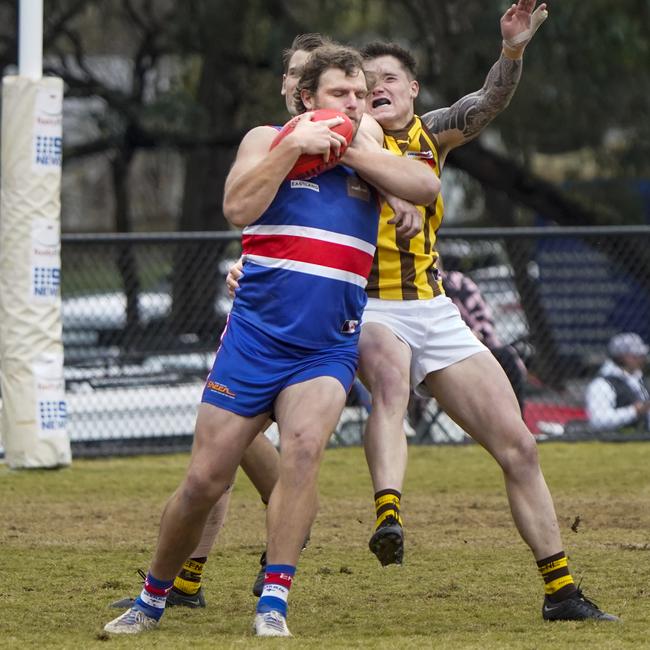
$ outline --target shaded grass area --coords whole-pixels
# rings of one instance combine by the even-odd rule
[[[533,559],[512,525],[499,470],[489,456],[477,446],[412,448],[403,500],[407,539],[405,566],[382,569],[366,547],[373,523],[372,490],[361,449],[329,449],[321,474],[321,509],[291,593],[289,624],[297,640],[255,640],[249,632],[255,600],[250,591],[264,542],[264,508],[246,478],[240,476],[233,496],[230,517],[206,568],[205,588],[209,607],[202,611],[173,609],[166,613],[161,629],[143,637],[105,639],[101,626],[119,612],[107,608],[108,602],[139,591],[138,567],[146,569],[153,549],[161,507],[183,476],[187,455],[77,461],[64,471],[0,471],[0,647],[97,648],[172,648],[190,644],[196,648],[294,647],[307,648],[638,648],[649,647],[650,611],[650,448],[647,443],[613,444],[544,444],[540,449],[544,470],[554,498],[573,573],[590,597],[625,620],[623,624],[542,623],[541,614],[542,587]]]

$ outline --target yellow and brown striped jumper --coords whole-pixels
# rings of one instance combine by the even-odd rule
[[[397,237],[395,225],[386,223],[395,216],[393,210],[384,202],[380,218],[377,248],[366,290],[369,297],[393,300],[408,300],[427,299],[443,294],[441,282],[435,265],[438,255],[435,248],[437,232],[443,217],[443,198],[439,194],[436,201],[428,206],[418,206],[424,217],[424,229],[410,240]],[[436,140],[423,124],[417,115],[407,127],[398,131],[384,131],[384,147],[395,153],[420,159],[430,165],[433,173],[440,175],[439,155]]]

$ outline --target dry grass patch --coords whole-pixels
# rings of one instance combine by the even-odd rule
[[[540,614],[542,587],[532,557],[513,529],[499,471],[487,454],[477,446],[412,448],[404,498],[407,544],[405,566],[382,569],[366,548],[373,523],[372,490],[361,449],[328,450],[321,476],[321,509],[308,550],[304,551],[290,603],[290,627],[298,639],[290,641],[257,641],[248,633],[255,602],[250,590],[264,541],[262,504],[244,476],[237,481],[228,523],[207,566],[205,586],[209,606],[203,611],[169,610],[160,629],[146,637],[108,639],[100,630],[116,611],[106,608],[110,601],[139,590],[137,567],[145,568],[150,558],[162,505],[182,477],[188,458],[184,455],[77,461],[68,469],[56,472],[0,470],[0,500],[3,524],[0,530],[0,647],[89,648],[171,648],[190,643],[195,648],[239,648],[262,647],[341,648],[637,648],[649,647],[650,586],[650,447],[647,443],[611,444],[547,444],[539,447],[547,480],[553,492],[572,569],[590,597],[624,619],[624,624],[543,624]]]

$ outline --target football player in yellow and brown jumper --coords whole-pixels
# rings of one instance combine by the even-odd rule
[[[376,254],[367,289],[369,299],[364,313],[360,345],[360,374],[374,401],[363,441],[375,489],[377,520],[370,547],[384,565],[402,561],[403,539],[400,511],[401,488],[406,466],[406,445],[402,424],[411,386],[417,391],[435,397],[441,408],[494,457],[503,471],[511,512],[518,531],[532,551],[546,587],[542,613],[544,620],[617,620],[584,597],[569,572],[552,499],[540,468],[535,440],[524,423],[513,390],[501,366],[465,324],[454,304],[444,294],[436,262],[436,235],[444,214],[441,195],[432,206],[414,206],[397,202],[382,210]],[[386,149],[424,161],[439,176],[449,151],[473,139],[507,106],[520,80],[523,50],[547,15],[545,3],[535,9],[536,0],[520,0],[508,9],[500,21],[503,43],[501,55],[488,74],[483,88],[448,107],[415,115],[414,106],[419,90],[413,56],[397,44],[376,42],[363,47],[364,69],[373,76],[374,85],[368,110],[384,129]],[[420,221],[421,232],[410,240],[402,235]]]

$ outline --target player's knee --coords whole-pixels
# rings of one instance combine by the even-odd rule
[[[524,475],[530,472],[538,471],[539,463],[539,459],[537,445],[533,435],[529,433],[525,428],[512,439],[510,443],[500,456],[499,462],[503,470],[508,474],[515,475]]]
[[[409,385],[409,374],[399,367],[391,364],[384,364],[376,370],[371,382],[371,390],[373,406],[382,406],[391,407],[396,406],[402,408],[408,403],[410,386]]]
[[[210,508],[222,495],[228,487],[229,482],[225,476],[224,477],[206,472],[190,471],[187,475],[179,490],[179,496],[189,508]]]
[[[293,432],[287,432],[282,441],[283,449],[283,455],[293,468],[297,471],[302,472],[309,471],[310,468],[317,468],[323,452],[320,436],[313,433],[301,431],[295,431]]]

